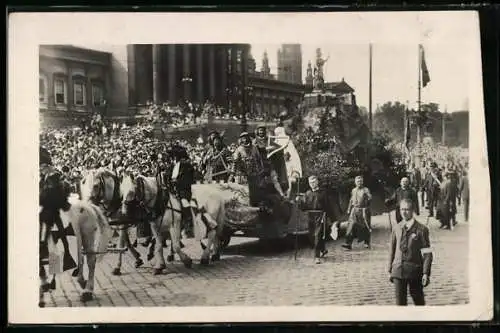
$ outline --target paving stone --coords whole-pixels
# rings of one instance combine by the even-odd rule
[[[212,263],[210,268],[198,265],[201,252],[198,245],[188,239],[185,252],[193,258],[194,264],[192,269],[185,268],[178,258],[172,263],[167,263],[166,274],[153,276],[151,262],[136,270],[134,257],[127,253],[123,256],[122,275],[114,277],[111,273],[118,259],[117,254],[107,254],[97,266],[95,288],[96,300],[84,304],[80,302],[80,288],[69,271],[57,277],[57,289],[45,297],[48,306],[56,307],[81,306],[201,306],[248,305],[394,305],[394,289],[388,278],[387,265],[390,233],[387,215],[373,217],[372,250],[366,250],[359,244],[354,244],[352,251],[345,251],[340,247],[343,239],[327,243],[329,252],[321,266],[313,263],[313,249],[300,245],[295,261],[293,245],[275,249],[264,248],[260,243],[252,239],[234,238],[219,262]],[[432,218],[429,223],[431,241],[435,256],[430,285],[424,290],[428,305],[466,304],[469,300],[468,261],[469,223],[459,222],[454,231],[438,230],[439,223]],[[139,245],[138,250],[145,261],[146,249]],[[425,223],[425,214],[417,218]],[[460,213],[457,221],[464,221]],[[164,249],[166,257],[169,249]],[[72,240],[71,246],[76,246]]]

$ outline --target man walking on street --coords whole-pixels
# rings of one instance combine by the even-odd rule
[[[396,300],[396,304],[406,306],[408,289],[415,305],[420,306],[426,305],[423,290],[430,282],[431,268],[433,257],[430,245],[429,230],[426,226],[416,221],[413,216],[413,204],[411,200],[403,199],[400,204],[400,210],[403,221],[393,229],[391,237],[389,268],[390,281],[394,284]]]
[[[310,188],[305,194],[303,198],[297,197],[296,200],[299,204],[300,208],[304,210],[314,210],[319,212],[310,215],[311,220],[309,224],[310,230],[314,232],[314,240],[315,260],[316,264],[321,264],[321,258],[325,256],[328,252],[325,247],[326,217],[333,221],[337,220],[336,219],[332,210],[333,205],[328,202],[328,197],[326,192],[324,189],[320,189],[318,178],[315,176],[310,176],[308,180]]]
[[[401,185],[394,193],[390,198],[385,201],[386,206],[391,210],[394,209],[396,210],[395,214],[396,222],[400,223],[403,219],[400,212],[400,204],[403,199],[409,200],[412,202],[416,215],[419,215],[419,205],[417,193],[414,189],[410,187],[410,180],[406,177],[401,178]]]
[[[427,207],[429,211],[429,216],[432,217],[434,216],[434,212],[436,207],[439,193],[440,184],[442,180],[441,172],[440,173],[436,163],[432,162],[430,166],[430,170],[427,174],[425,181],[425,185],[427,200]]]
[[[370,206],[372,197],[368,188],[363,186],[363,177],[358,175],[355,179],[355,183],[356,187],[352,190],[347,213],[349,217],[349,223],[346,235],[346,242],[341,246],[348,250],[352,250],[352,241],[356,238],[360,241],[364,241],[366,249],[371,247],[371,217]]]

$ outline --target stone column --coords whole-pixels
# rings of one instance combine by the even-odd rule
[[[176,45],[171,43],[168,47],[168,85],[169,89],[168,96],[169,101],[176,104],[177,98],[177,86],[178,82],[176,82]]]
[[[159,93],[161,88],[160,85],[160,50],[160,45],[156,44],[152,44],[152,65],[153,87],[153,102],[156,104],[160,102],[159,99]]]
[[[209,47],[209,59],[208,63],[209,69],[209,92],[210,98],[215,98],[215,90],[216,86],[215,77],[215,64],[216,66],[215,57],[215,47],[212,43]]]
[[[191,78],[190,67],[190,45],[188,44],[184,44],[183,47],[183,74],[182,78],[183,90],[184,99],[188,99],[189,100],[191,96],[190,95],[191,82],[185,79],[193,79]]]
[[[232,106],[232,110],[233,114],[239,111],[238,99],[236,87],[237,85],[239,86],[236,75],[237,71],[237,54],[238,48],[233,43],[231,46],[231,60],[230,58],[231,64],[231,79],[230,88],[232,92],[232,96],[231,100]]]
[[[228,93],[226,89],[228,89],[228,61],[227,48],[225,45],[221,45],[219,49],[221,66],[221,74],[220,72],[221,78],[221,83],[220,88],[222,92],[221,97],[222,97],[220,102],[224,105],[224,107],[227,111],[228,105]]]
[[[204,102],[204,92],[203,77],[204,79],[203,72],[203,51],[204,49],[203,44],[198,44],[196,47],[196,79],[197,93],[197,97],[198,103],[203,104]]]

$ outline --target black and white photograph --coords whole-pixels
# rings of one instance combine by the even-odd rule
[[[28,323],[271,321],[485,320],[492,317],[492,290],[490,191],[482,86],[479,22],[474,12],[298,13],[41,13],[24,13],[11,16],[9,32],[9,313],[11,322]]]

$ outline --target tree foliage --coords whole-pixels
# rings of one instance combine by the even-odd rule
[[[434,142],[441,142],[442,138],[442,120],[445,116],[446,125],[446,144],[450,146],[468,146],[468,111],[459,111],[447,114],[440,112],[439,105],[435,103],[423,104],[420,112],[410,111],[411,126],[410,131],[412,144],[416,143],[417,133],[417,127],[420,126],[422,136],[430,136]],[[383,133],[391,138],[394,142],[403,142],[404,138],[405,122],[405,105],[399,102],[386,102],[373,115],[373,123],[374,131]]]
[[[344,192],[352,188],[354,176],[363,175],[365,179],[365,183],[372,188],[380,187],[380,185],[386,185],[391,187],[398,181],[400,173],[397,162],[401,157],[396,148],[391,146],[391,138],[383,133],[372,133],[367,140],[359,143],[353,150],[346,152],[339,149],[336,144],[336,138],[338,134],[339,124],[327,107],[318,119],[319,123],[318,130],[314,131],[310,128],[306,128],[300,135],[296,136],[297,140],[296,146],[300,154],[305,176],[316,175],[326,187],[339,189]],[[356,110],[349,110],[349,112],[359,112]]]

